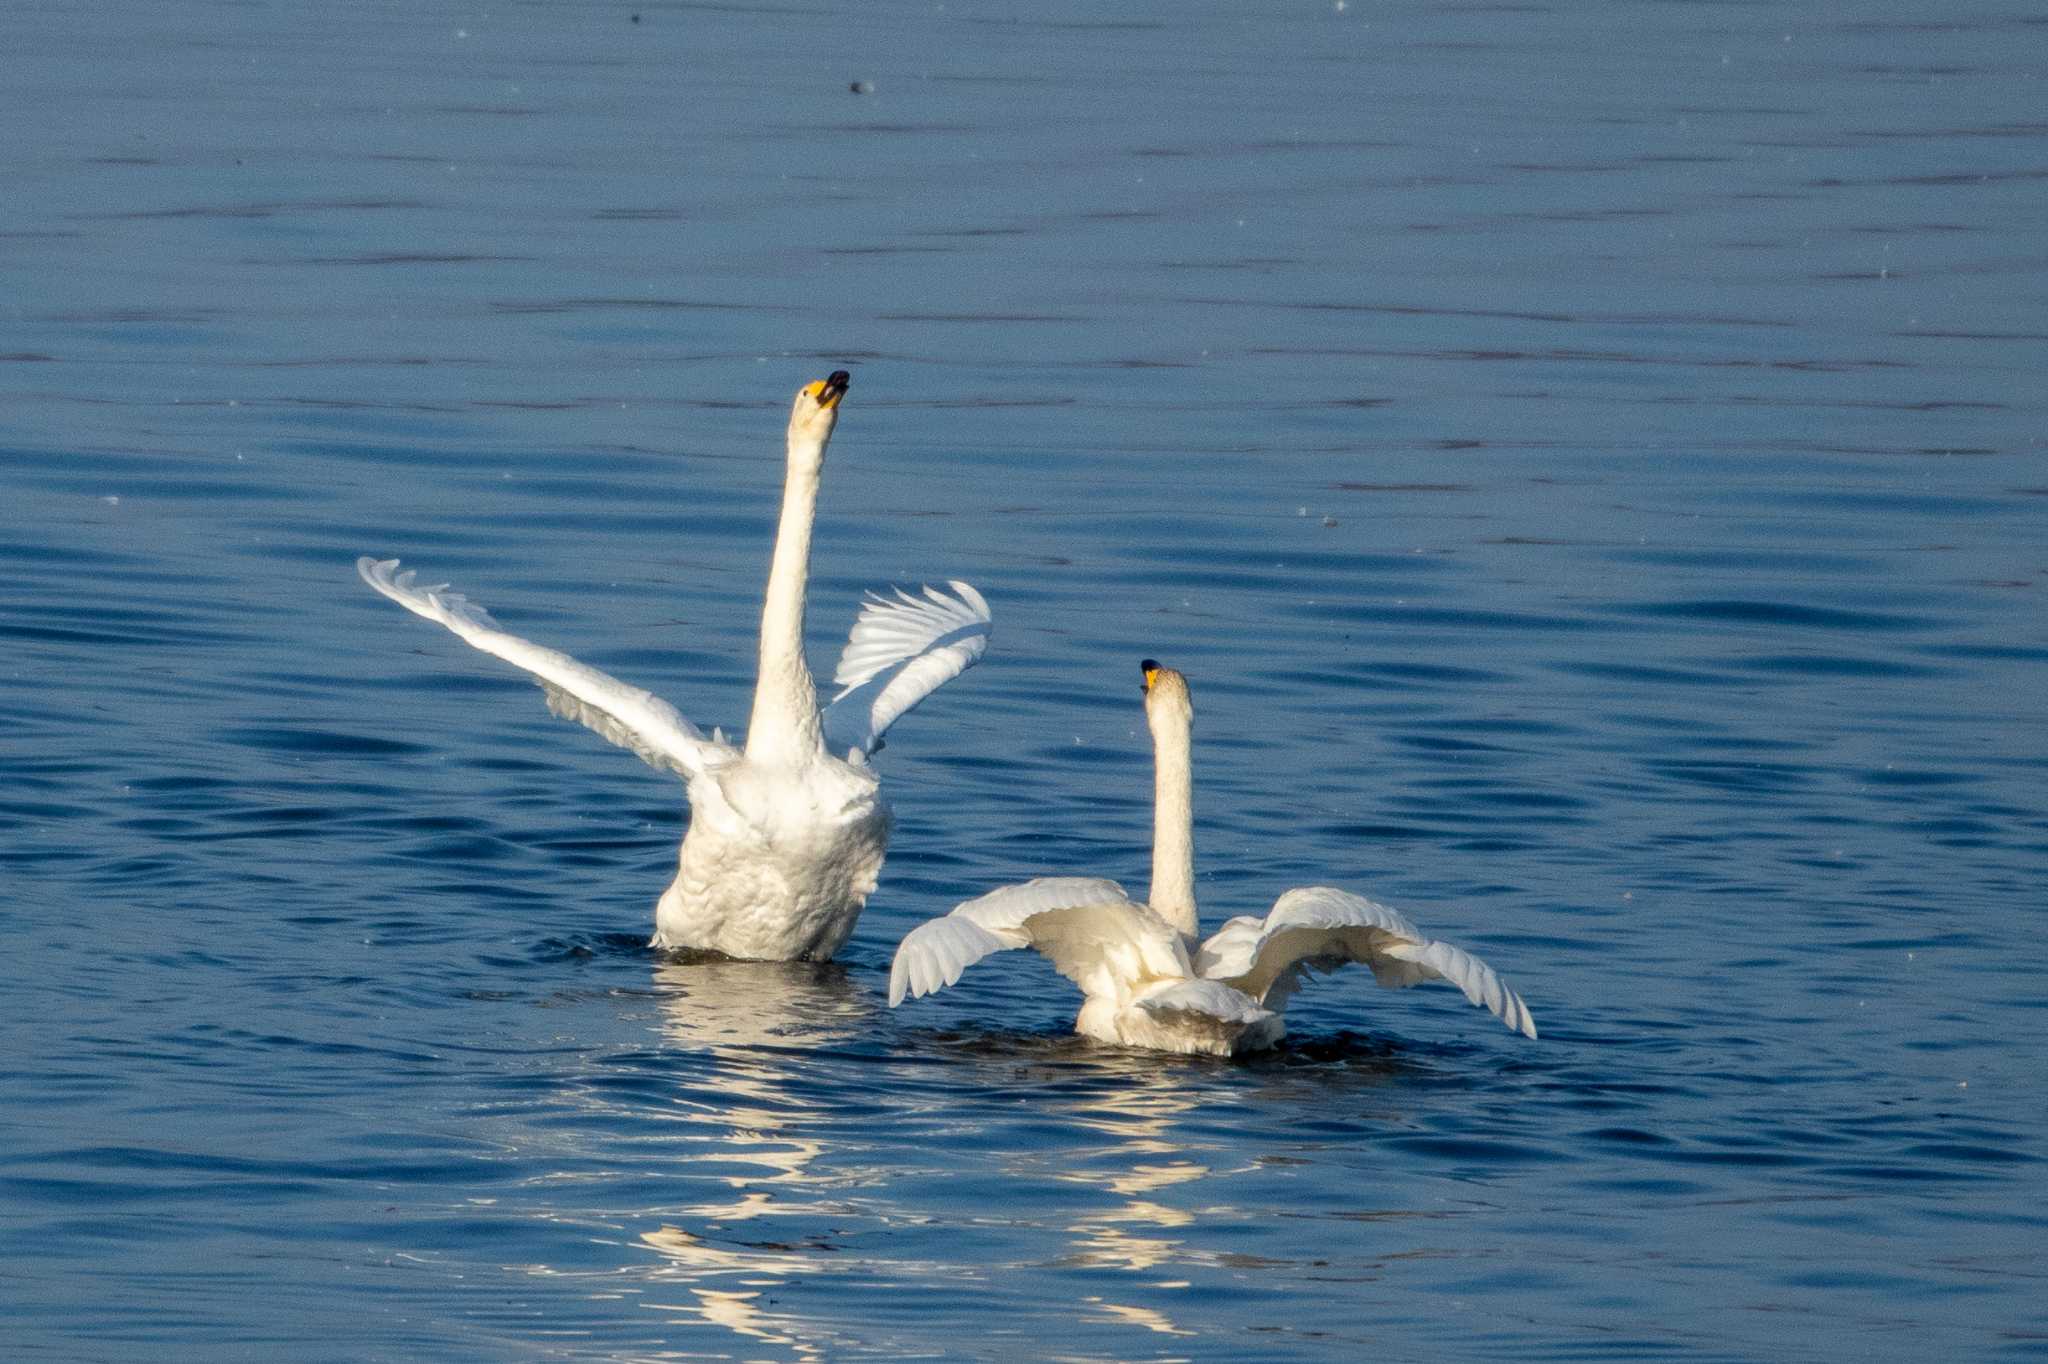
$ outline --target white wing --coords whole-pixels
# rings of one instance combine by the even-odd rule
[[[952,581],[953,597],[927,586],[920,598],[897,589],[893,599],[871,594],[860,611],[834,674],[834,681],[841,689],[823,714],[825,736],[832,753],[874,752],[887,728],[929,694],[976,662],[987,648],[992,618],[984,597],[968,583]]]
[[[1198,975],[1228,984],[1268,1007],[1281,1008],[1309,969],[1330,969],[1351,961],[1368,965],[1381,985],[1400,988],[1439,978],[1456,985],[1474,1005],[1486,1008],[1510,1028],[1534,1040],[1538,1033],[1525,1003],[1488,964],[1451,944],[1429,940],[1401,913],[1343,890],[1310,886],[1286,892],[1265,919],[1234,918],[1200,947],[1195,959]]]
[[[1140,982],[1191,976],[1188,960],[1177,933],[1147,907],[1131,901],[1118,884],[1098,878],[1044,878],[995,890],[913,930],[899,945],[891,969],[890,1003],[893,1008],[906,996],[919,997],[955,983],[967,966],[996,951],[1034,947],[1088,994],[1127,994]]]
[[[445,587],[415,587],[413,571],[398,571],[399,560],[379,560],[366,556],[357,561],[358,572],[372,588],[418,615],[441,624],[473,646],[517,666],[533,676],[545,692],[550,711],[587,725],[611,742],[630,749],[652,765],[690,778],[736,755],[726,746],[708,739],[668,703],[571,658],[503,631],[484,609]]]

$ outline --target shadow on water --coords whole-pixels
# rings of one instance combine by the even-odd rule
[[[1173,1075],[1190,1082],[1233,1074],[1280,1075],[1312,1068],[1341,1068],[1355,1073],[1372,1072],[1390,1080],[1422,1072],[1424,1066],[1410,1059],[1411,1049],[1388,1038],[1353,1032],[1311,1038],[1288,1036],[1275,1048],[1234,1058],[1177,1055],[1112,1047],[1078,1035],[1069,1028],[1031,1032],[1008,1031],[992,1028],[960,1027],[941,1029],[907,1029],[903,1035],[920,1046],[914,1061],[926,1064],[993,1064],[1036,1068],[1048,1080],[1090,1075],[1114,1082],[1136,1075]]]

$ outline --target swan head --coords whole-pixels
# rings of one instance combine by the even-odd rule
[[[1193,715],[1191,694],[1185,677],[1177,671],[1163,666],[1155,660],[1147,659],[1141,662],[1145,695],[1145,706],[1148,722],[1155,732],[1169,724],[1183,732],[1191,727]]]
[[[850,376],[845,370],[836,370],[825,379],[809,382],[798,391],[793,402],[788,431],[789,443],[793,451],[799,448],[813,449],[821,453],[836,424],[839,405],[850,384]]]

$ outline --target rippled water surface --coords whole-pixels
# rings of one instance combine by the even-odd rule
[[[2040,14],[2023,5],[1309,4],[267,6],[177,0],[17,11],[0,59],[10,184],[0,208],[0,754],[1,1297],[10,1359],[1991,1359],[2047,1356],[2043,888],[2048,882],[2048,353]],[[856,376],[826,476],[810,612],[813,662],[826,668],[865,587],[967,577],[998,615],[988,660],[894,730],[880,762],[899,822],[881,890],[832,966],[663,961],[643,947],[684,816],[677,784],[547,712],[524,680],[364,589],[354,556],[397,555],[468,590],[510,627],[657,690],[705,725],[743,723],[789,393],[841,365]],[[1211,924],[1311,881],[1369,891],[1503,969],[1544,1029],[1530,1044],[1439,988],[1389,994],[1356,971],[1305,991],[1280,1051],[1239,1065],[1121,1055],[1072,1037],[1073,990],[1035,957],[993,958],[939,997],[888,1010],[886,963],[909,928],[996,884],[1058,870],[1146,880],[1150,781],[1136,660],[1179,666],[1196,690],[1198,886]]]

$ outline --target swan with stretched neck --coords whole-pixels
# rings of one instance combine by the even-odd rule
[[[954,984],[967,966],[998,950],[1035,947],[1084,992],[1076,1032],[1107,1043],[1194,1054],[1230,1055],[1272,1046],[1284,1033],[1284,1004],[1310,973],[1353,962],[1367,964],[1381,985],[1398,988],[1433,979],[1445,979],[1512,1029],[1534,1040],[1538,1033],[1526,1005],[1492,968],[1464,950],[1427,938],[1399,912],[1342,890],[1317,886],[1287,891],[1264,918],[1238,917],[1198,945],[1199,922],[1194,895],[1190,692],[1182,674],[1145,659],[1145,708],[1155,750],[1154,836],[1151,886],[1146,903],[1133,902],[1114,881],[1075,877],[1043,878],[990,892],[914,929],[899,945],[891,970],[890,1005]]]
[[[665,701],[562,654],[504,632],[483,609],[443,587],[421,587],[393,560],[360,559],[357,570],[376,591],[534,676],[552,709],[684,779],[691,812],[675,879],[656,903],[654,947],[709,950],[748,960],[827,960],[844,944],[878,878],[890,829],[889,811],[867,759],[895,720],[978,659],[986,648],[991,618],[985,599],[967,583],[865,601],[834,675],[840,692],[822,711],[802,645],[812,531],[824,457],[850,377],[839,371],[798,391],[788,424],[786,485],[762,612],[757,683],[743,750],[715,731],[709,738]]]

